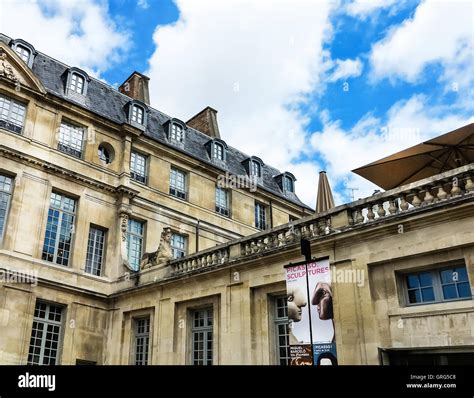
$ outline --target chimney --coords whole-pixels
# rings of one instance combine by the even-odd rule
[[[207,107],[187,121],[186,125],[191,127],[211,137],[221,139],[217,121],[217,110],[216,110],[208,106]]]
[[[122,93],[136,100],[138,100],[150,106],[149,91],[149,77],[148,77],[136,71],[132,73],[118,89]]]

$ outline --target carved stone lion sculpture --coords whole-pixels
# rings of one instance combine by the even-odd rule
[[[155,252],[146,253],[142,256],[141,263],[140,267],[142,270],[153,266],[165,263],[172,259],[173,256],[171,246],[171,239],[172,233],[170,228],[163,228],[161,235],[160,242],[158,248]]]

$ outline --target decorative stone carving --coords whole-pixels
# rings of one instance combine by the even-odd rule
[[[11,65],[7,60],[7,55],[4,51],[0,49],[0,76],[2,76],[13,81],[14,83],[18,83],[19,82],[19,78],[15,75],[14,71]]]
[[[120,214],[120,218],[121,238],[122,242],[125,242],[127,238],[126,233],[127,233],[128,223],[129,217],[127,213],[122,213]]]
[[[142,270],[153,266],[158,265],[169,262],[172,258],[171,239],[172,233],[170,228],[167,227],[162,230],[160,241],[158,248],[155,252],[146,253],[142,256],[141,265],[140,267]]]

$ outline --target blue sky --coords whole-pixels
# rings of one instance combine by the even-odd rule
[[[3,5],[0,30],[10,36],[27,40],[38,49],[72,66],[81,67],[96,77],[115,85],[119,84],[134,70],[150,75],[151,105],[170,115],[186,120],[208,105],[217,109],[221,135],[227,143],[276,167],[293,172],[297,176],[296,191],[305,202],[314,207],[318,172],[326,169],[338,204],[351,200],[350,186],[357,188],[356,198],[370,195],[376,186],[351,173],[353,169],[424,140],[473,122],[474,57],[473,52],[473,2],[466,0],[453,1],[377,0],[370,1],[244,0],[110,0],[29,1],[12,1]]]

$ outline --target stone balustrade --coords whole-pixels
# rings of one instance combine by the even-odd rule
[[[326,212],[313,215],[287,224],[227,243],[175,260],[170,263],[174,275],[192,272],[204,271],[230,262],[238,258],[257,255],[281,248],[284,246],[299,242],[301,238],[312,239],[342,232],[348,229],[381,221],[405,213],[413,212],[420,208],[434,207],[444,202],[449,202],[468,195],[474,197],[474,163],[469,165],[458,168],[409,184],[337,207]]]

